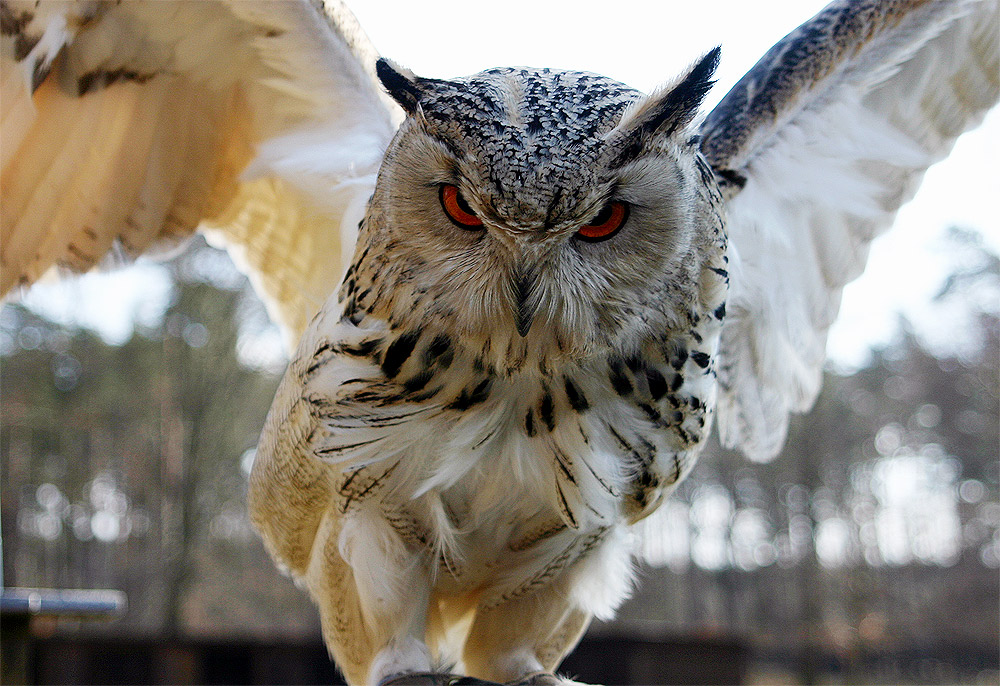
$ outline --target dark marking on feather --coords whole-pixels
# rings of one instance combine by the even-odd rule
[[[313,452],[317,455],[326,455],[338,453],[372,444],[382,440],[385,437],[379,437],[352,444],[317,449]]]
[[[661,372],[654,368],[650,367],[645,370],[646,378],[651,397],[655,401],[659,400],[668,392],[668,386],[666,380]]]
[[[672,458],[674,467],[674,472],[672,476],[671,484],[678,482],[680,478],[681,470],[680,460],[677,454],[672,454]]]
[[[537,430],[535,426],[533,414],[533,411],[530,407],[526,412],[524,425],[526,434],[530,437],[536,436]]]
[[[311,376],[318,369],[326,363],[326,359],[318,360],[317,358],[305,371],[305,376]],[[318,350],[317,355],[320,354]]]
[[[438,358],[437,362],[438,368],[444,370],[448,368],[451,364],[454,358],[454,349],[448,349]]]
[[[305,396],[305,400],[309,403],[312,408],[311,413],[316,416],[324,416],[322,411],[328,409],[332,406],[332,402],[324,396],[314,395]]]
[[[650,470],[647,468],[642,468],[636,481],[641,488],[647,489],[656,484],[657,480]]]
[[[579,525],[569,506],[560,484],[559,484],[557,479],[556,485],[557,493],[560,503],[560,509],[570,527],[574,529],[579,528]]]
[[[413,394],[423,389],[433,377],[433,372],[428,369],[424,369],[402,383],[408,394]]]
[[[572,461],[560,450],[555,446],[553,446],[553,452],[557,465],[567,480],[575,485],[577,483],[576,478],[570,467]]]
[[[14,54],[15,60],[19,62],[25,59],[34,48],[40,40],[41,36],[29,36],[24,34],[20,34],[15,38],[14,47]]]
[[[691,359],[700,367],[704,369],[708,367],[710,361],[710,357],[707,353],[700,351],[693,351],[691,354]]]
[[[448,353],[447,362],[442,365],[447,368],[451,361],[451,340],[446,334],[438,334],[431,342],[424,351],[423,360],[425,365],[430,366]]]
[[[657,453],[655,446],[648,440],[640,436],[638,438],[642,452],[636,449],[635,453],[636,457],[640,459],[643,464],[649,464],[654,461]]]
[[[428,543],[428,535],[423,530],[419,528],[415,521],[406,517],[395,515],[387,511],[384,515],[386,520],[403,540],[413,545],[426,546]]]
[[[526,127],[526,131],[529,136],[534,136],[541,132],[544,128],[540,118],[536,113],[528,123]]]
[[[549,432],[553,431],[555,426],[554,409],[553,399],[550,393],[546,390],[541,399],[539,405],[539,415]]]
[[[548,360],[544,354],[539,357],[538,368],[539,372],[543,378],[547,379],[551,378],[552,373],[550,367],[549,369]]]
[[[597,473],[586,459],[587,458],[581,456],[581,460],[585,466],[594,478],[606,492],[615,497],[619,494],[605,481]],[[597,514],[598,514],[593,508],[589,508]]]
[[[346,492],[346,486],[342,486],[340,490],[341,495],[346,496],[346,501],[342,506],[342,511],[346,512],[349,508],[352,502],[356,500],[362,501],[390,475],[400,463],[396,462],[378,477],[373,478],[361,491],[355,492]],[[352,477],[359,472],[362,470],[357,470]]]
[[[608,430],[616,440],[621,448],[625,451],[632,453],[636,452],[635,451],[634,447],[620,434],[610,425],[606,424]]]
[[[624,397],[630,395],[633,391],[632,385],[625,371],[625,366],[620,358],[612,357],[608,359],[609,371],[609,378],[615,392]]]
[[[89,255],[83,251],[74,244],[70,243],[67,247],[67,251],[71,254],[78,260],[86,264],[91,264],[93,261],[93,256]]]
[[[483,445],[495,435],[497,431],[497,427],[495,425],[483,438],[474,445],[472,449],[475,450],[479,448]]]
[[[647,416],[651,421],[656,422],[661,419],[661,413],[653,406],[647,403],[639,403],[638,406]]]
[[[510,550],[517,552],[528,549],[536,543],[566,529],[566,525],[561,520],[542,527],[537,530],[532,532],[527,535],[508,543]]]
[[[360,322],[355,322],[355,318],[358,314],[358,310],[356,300],[354,297],[349,296],[347,302],[344,304],[342,314],[342,320],[346,320],[357,326]]]
[[[30,87],[32,93],[36,92],[38,88],[48,75],[50,71],[50,66],[44,65],[42,61],[36,61],[33,67],[31,78]]]
[[[107,87],[119,81],[130,81],[142,84],[153,78],[155,74],[142,73],[125,69],[117,69],[115,70],[97,70],[83,74],[77,80],[78,95],[82,96],[94,90]]]
[[[341,484],[339,489],[342,494],[348,489],[363,470],[363,467],[354,470],[348,474],[348,475],[345,479]]]
[[[350,356],[357,357],[368,357],[372,356],[376,349],[384,340],[380,338],[371,338],[360,342],[356,344],[345,344],[339,347],[338,351]]]
[[[381,365],[383,372],[387,378],[394,378],[399,372],[401,368],[415,348],[420,336],[419,332],[408,332],[401,335],[388,346],[385,352]]]
[[[673,377],[670,384],[670,391],[675,393],[682,387],[684,380],[683,375],[679,373],[675,373]]]
[[[580,389],[579,389],[568,376],[564,378],[564,385],[567,398],[570,405],[576,412],[582,412],[590,408],[589,403],[587,399]]]
[[[679,425],[675,427],[675,430],[682,440],[686,443],[690,445],[695,444],[698,442],[694,436],[687,430],[683,427]]]
[[[747,176],[740,172],[730,169],[713,169],[716,177],[721,180],[720,185],[729,186],[739,189],[743,189],[748,181]]]
[[[467,388],[462,390],[458,397],[451,403],[446,408],[463,411],[477,404],[484,402],[489,396],[490,390],[492,383],[492,378],[485,378],[476,387],[471,390]]]
[[[408,400],[415,403],[422,402],[431,398],[442,390],[444,386],[436,386],[414,394],[409,397]]]
[[[25,11],[17,15],[5,4],[0,4],[0,34],[5,35],[13,35],[21,33],[34,17],[32,13]],[[19,60],[24,57],[18,57]]]

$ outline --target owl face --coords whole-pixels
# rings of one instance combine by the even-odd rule
[[[501,368],[515,369],[533,353],[580,358],[605,350],[628,351],[647,339],[690,324],[691,296],[696,293],[700,269],[699,249],[718,224],[718,212],[704,186],[715,182],[699,168],[697,143],[685,129],[707,88],[707,74],[696,74],[649,98],[613,80],[587,73],[530,69],[498,69],[451,81],[418,79],[383,61],[378,67],[384,83],[409,114],[386,155],[358,247],[376,245],[382,264],[372,269],[377,313],[395,323],[439,329],[482,344]]]

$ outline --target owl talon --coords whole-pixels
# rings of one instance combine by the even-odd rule
[[[423,672],[410,672],[408,673],[396,674],[386,678],[379,682],[378,686],[449,686],[452,675],[439,673]]]
[[[515,682],[509,682],[503,686],[587,686],[568,679],[561,678],[552,673],[546,672],[536,672],[525,677]]]
[[[482,680],[472,677],[454,674],[430,672],[412,672],[393,675],[379,682],[378,686],[505,686],[496,682]]]

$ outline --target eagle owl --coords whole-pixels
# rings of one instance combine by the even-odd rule
[[[594,616],[608,617],[629,592],[635,541],[658,534],[656,510],[694,463],[715,419],[723,441],[759,458],[778,452],[790,413],[808,409],[818,391],[826,332],[837,312],[841,287],[862,270],[868,244],[914,190],[924,171],[992,106],[998,95],[998,5],[961,0],[835,2],[771,49],[709,115],[698,115],[720,56],[716,47],[651,96],[594,73],[505,67],[451,80],[422,78],[377,55],[340,2],[31,2],[3,1],[3,289],[30,283],[52,265],[89,269],[114,243],[133,253],[199,228],[227,243],[298,344],[263,430],[250,483],[251,516],[276,562],[306,587],[319,606],[325,642],[351,684],[427,684],[466,683],[562,684],[553,672]]]

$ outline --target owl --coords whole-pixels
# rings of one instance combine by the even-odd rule
[[[995,2],[837,0],[775,45],[708,115],[698,113],[720,58],[716,47],[649,96],[599,74],[540,68],[499,68],[448,80],[421,77],[378,55],[338,0],[285,2],[5,2],[0,4],[3,38],[2,290],[29,284],[54,265],[87,270],[115,245],[132,255],[199,230],[226,245],[250,275],[296,347],[263,430],[250,481],[250,514],[275,562],[309,591],[319,608],[325,643],[350,684],[561,684],[554,671],[593,617],[609,617],[629,593],[636,545],[660,532],[657,509],[693,466],[714,423],[723,442],[761,459],[781,449],[790,413],[806,411],[818,393],[827,330],[836,316],[842,286],[862,270],[868,246],[959,134],[978,123],[1000,93],[1000,10]]]

